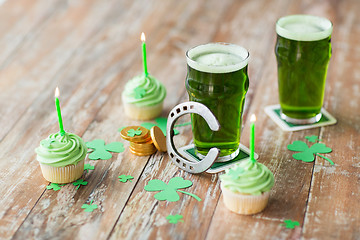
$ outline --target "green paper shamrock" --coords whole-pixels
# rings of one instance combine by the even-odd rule
[[[93,200],[91,200],[90,204],[83,204],[81,208],[85,209],[84,212],[91,212],[99,207],[95,204],[92,204]]]
[[[48,138],[43,140],[42,139],[41,143],[43,146],[49,148],[52,143],[55,142],[55,139],[52,139]]]
[[[65,184],[60,185],[56,183],[50,183],[50,185],[46,186],[46,189],[51,190],[51,189],[55,191],[57,191],[61,189],[61,186],[64,186]]]
[[[318,138],[316,135],[312,135],[310,136],[305,136],[305,137],[309,142],[314,143],[317,141],[322,141],[319,139]]]
[[[300,225],[298,221],[293,221],[289,219],[288,220],[284,220],[284,223],[279,225],[284,226],[288,229],[294,229],[296,225],[297,226],[301,226]]]
[[[171,179],[170,180],[168,184],[168,185],[162,181],[158,179],[154,179],[149,181],[147,185],[144,188],[144,190],[149,191],[160,191],[160,192],[154,195],[154,198],[161,201],[166,200],[172,202],[178,201],[180,198],[177,192],[177,191],[188,195],[193,197],[198,201],[202,201],[199,197],[194,194],[183,191],[178,189],[188,188],[188,187],[192,186],[193,183],[189,180],[185,180],[181,177],[175,177]]]
[[[121,175],[117,178],[119,178],[119,181],[124,183],[128,181],[133,182],[130,180],[135,178],[134,177],[130,175]]]
[[[137,136],[141,135],[142,132],[139,127],[137,130],[131,129],[127,131],[127,136],[132,137],[134,137],[135,135],[139,135]]]
[[[315,157],[314,154],[325,159],[330,162],[331,165],[335,165],[334,164],[331,159],[328,158],[317,153],[329,153],[333,150],[332,149],[328,147],[323,143],[316,143],[314,144],[309,148],[305,142],[301,141],[294,141],[293,143],[288,145],[287,148],[292,151],[297,151],[300,153],[292,154],[293,158],[297,160],[301,160],[305,162],[310,162],[314,161]]]
[[[185,222],[182,220],[183,216],[181,215],[178,214],[174,215],[169,215],[165,218],[169,220],[169,223],[175,224],[179,222]]]
[[[89,164],[84,164],[84,170],[88,173],[89,170],[94,170],[95,166],[93,166]]]
[[[86,143],[87,147],[93,149],[94,151],[89,155],[89,159],[94,160],[100,159],[105,160],[112,158],[112,154],[108,152],[115,152],[119,153],[124,151],[123,143],[119,142],[113,142],[106,145],[105,146],[105,141],[101,139],[96,139],[94,140]]]
[[[140,125],[141,126],[146,128],[150,130],[153,126],[158,126],[162,131],[165,136],[166,136],[167,119],[168,118],[160,117],[155,119],[156,124],[148,122],[145,122]],[[175,129],[174,130],[174,135],[180,134],[179,133],[179,131]]]
[[[78,179],[77,181],[72,183],[74,186],[79,186],[75,189],[79,189],[81,185],[85,185],[84,186],[88,184],[88,182],[83,180],[84,179]]]
[[[235,180],[238,179],[239,175],[243,173],[244,171],[244,169],[240,167],[235,167],[237,168],[230,168],[227,174],[228,175],[233,179]]]
[[[135,99],[139,99],[143,98],[146,94],[146,90],[142,87],[137,87],[134,89]]]

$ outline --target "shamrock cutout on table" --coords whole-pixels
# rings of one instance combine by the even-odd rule
[[[119,178],[119,181],[124,183],[128,181],[133,182],[130,180],[134,179],[134,177],[130,175],[121,175],[117,178]]]
[[[52,143],[55,142],[55,139],[48,138],[43,140],[42,139],[41,143],[43,146],[49,148]]]
[[[124,151],[125,150],[122,142],[113,142],[106,145],[105,146],[105,141],[101,139],[96,139],[94,140],[86,143],[87,147],[94,150],[89,156],[89,159],[94,160],[100,159],[105,160],[112,158],[112,154],[108,152],[115,152],[119,153]]]
[[[284,220],[284,223],[279,225],[284,226],[288,229],[294,229],[296,225],[297,226],[301,226],[300,225],[298,221],[293,221],[289,219],[288,220]]]
[[[322,141],[319,139],[318,140],[318,136],[314,135],[310,135],[312,136],[305,136],[305,137],[309,142],[314,143],[318,141]]]
[[[244,169],[240,167],[235,167],[237,168],[230,168],[227,174],[228,175],[233,179],[235,180],[239,178],[239,174],[240,176],[244,171]]]
[[[136,136],[134,135],[139,135],[137,136],[141,135],[142,132],[139,127],[137,130],[133,129],[128,130],[127,132],[127,136],[132,137]]]
[[[86,171],[88,173],[89,170],[94,170],[95,166],[93,166],[90,164],[84,164],[84,171]]]
[[[158,179],[154,179],[149,181],[147,185],[144,188],[144,190],[149,191],[160,191],[160,192],[154,195],[154,198],[161,201],[166,200],[172,202],[178,201],[180,198],[177,192],[177,191],[188,195],[193,197],[198,201],[202,201],[199,197],[194,194],[190,193],[180,190],[179,189],[187,188],[191,186],[192,186],[193,183],[189,180],[185,180],[181,177],[175,177],[171,179],[170,180],[168,184],[167,184],[162,181]]]
[[[92,204],[93,200],[91,200],[90,204],[83,204],[81,208],[86,209],[83,211],[87,212],[91,212],[99,207],[95,204]]]
[[[314,155],[316,155],[325,159],[330,162],[331,165],[334,165],[333,161],[330,159],[326,157],[319,154],[320,153],[329,153],[333,150],[332,149],[328,147],[323,143],[317,143],[313,144],[309,149],[308,145],[305,142],[301,141],[294,141],[293,143],[288,145],[287,148],[292,151],[297,151],[300,153],[292,154],[293,158],[297,160],[301,160],[305,162],[310,162],[314,161],[315,157]]]
[[[148,122],[145,122],[140,125],[141,126],[146,128],[150,130],[153,126],[158,126],[162,131],[165,136],[166,136],[167,119],[168,118],[160,117],[155,119],[156,124]],[[180,134],[179,133],[179,131],[175,129],[174,130],[174,135]]]
[[[146,94],[146,90],[142,87],[140,86],[138,87],[137,87],[134,89],[135,99],[139,99],[143,98]]]
[[[75,189],[79,189],[81,185],[85,185],[84,186],[88,184],[88,182],[83,180],[84,179],[78,179],[77,181],[72,183],[74,186],[79,186]]]
[[[50,190],[53,189],[51,190],[57,191],[61,189],[61,186],[67,185],[65,184],[60,185],[56,183],[50,183],[50,185],[46,186],[46,189]]]
[[[181,215],[178,214],[174,215],[169,215],[165,218],[169,220],[169,223],[175,224],[179,222],[185,222],[182,220],[183,216]]]

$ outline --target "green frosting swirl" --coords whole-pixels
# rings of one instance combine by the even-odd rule
[[[226,173],[220,176],[222,182],[222,186],[231,191],[237,193],[242,193],[254,195],[259,195],[265,192],[270,191],[274,184],[274,177],[272,172],[264,165],[260,163],[249,161],[244,161],[236,165],[233,168],[226,170]]]
[[[51,135],[46,139],[42,140],[39,147],[34,150],[37,154],[37,159],[40,163],[48,165],[55,167],[63,167],[71,164],[75,165],[79,162],[84,159],[87,153],[87,148],[84,142],[80,137],[76,135],[71,133],[66,133],[62,137],[59,132]]]
[[[153,77],[149,75],[149,76],[145,77],[145,75],[139,75],[128,81],[122,94],[122,98],[124,102],[131,103],[135,104],[139,106],[148,106],[155,105],[161,102],[165,99],[166,95],[166,89],[164,85]]]

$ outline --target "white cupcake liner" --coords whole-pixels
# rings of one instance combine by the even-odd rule
[[[227,189],[221,183],[221,187],[223,195],[223,200],[226,207],[230,210],[236,213],[245,215],[249,215],[258,213],[264,210],[268,202],[269,197],[270,195],[270,191],[265,192],[260,195],[248,195],[239,193],[235,193]]]
[[[126,115],[130,118],[136,120],[148,120],[153,119],[160,115],[162,111],[163,107],[163,100],[159,103],[154,105],[148,106],[137,106],[136,104],[123,102],[124,107]]]
[[[62,184],[63,183],[69,183],[75,181],[81,177],[84,171],[84,158],[83,160],[79,162],[75,165],[68,165],[64,167],[54,167],[44,164],[40,163],[40,165],[42,172],[44,178],[49,182]]]

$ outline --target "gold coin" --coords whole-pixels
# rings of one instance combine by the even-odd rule
[[[155,149],[151,152],[144,152],[146,153],[142,152],[139,152],[135,151],[131,148],[130,147],[130,152],[135,155],[140,156],[147,156],[152,154],[156,152],[156,148],[153,148]]]
[[[166,138],[163,133],[161,129],[159,127],[155,126],[153,126],[150,131],[151,138],[153,143],[158,150],[162,152],[166,152],[167,150],[166,142]]]
[[[137,147],[131,146],[129,147],[135,151],[140,152],[151,152],[155,149],[156,149],[154,145],[150,146],[144,147]]]
[[[151,144],[138,145],[140,144],[133,145],[135,144],[130,145],[131,148],[138,150],[144,150],[155,149],[155,146],[151,143]]]
[[[122,129],[120,133],[122,138],[128,141],[135,142],[135,143],[144,142],[148,141],[149,137],[149,130],[141,126],[129,126],[123,129]],[[136,131],[140,130],[141,132],[139,135],[129,136],[131,129],[133,129],[133,132]]]
[[[132,146],[134,148],[153,148],[154,146],[152,140],[150,139],[151,140],[144,143],[138,143],[130,142],[130,146]]]
[[[157,149],[155,147],[151,148],[143,149],[145,148],[142,149],[130,147],[130,149],[134,150],[133,151],[146,153],[151,152],[152,152]]]
[[[147,154],[151,154],[155,151],[154,150],[156,151],[156,149],[151,140],[145,143],[136,143],[130,142],[130,149],[131,149],[135,152]]]

